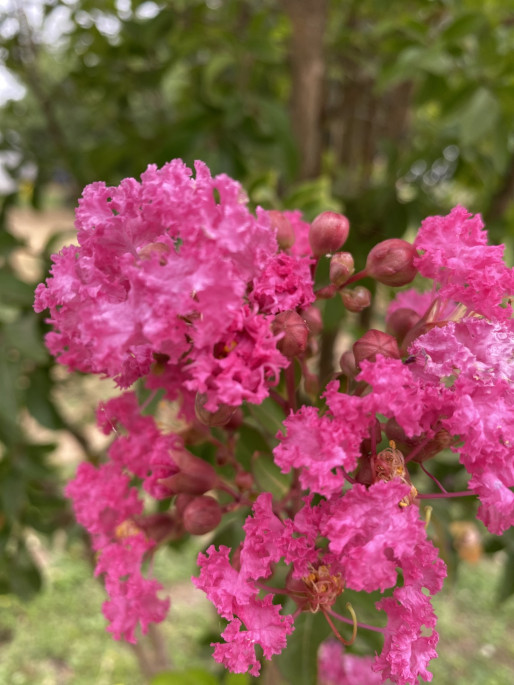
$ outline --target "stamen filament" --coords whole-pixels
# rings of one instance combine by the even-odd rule
[[[385,628],[378,627],[370,625],[365,623],[357,622],[356,627],[376,632],[385,633]],[[345,623],[353,625],[353,620],[347,618],[339,614],[331,609],[326,610],[335,618]]]
[[[320,607],[335,636],[340,641],[346,646],[352,645],[355,640],[357,632],[357,622],[356,615],[349,601],[346,605],[346,607],[350,612],[354,621],[351,622],[353,625],[352,637],[350,641],[345,640],[340,634],[334,624],[330,617],[327,609]]]
[[[444,494],[448,492],[436,477],[432,474],[424,467],[422,463],[419,464],[421,468],[425,473],[427,475],[434,481]]]

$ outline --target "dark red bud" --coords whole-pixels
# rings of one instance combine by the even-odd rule
[[[401,286],[410,283],[415,277],[417,270],[412,262],[417,255],[415,247],[403,239],[392,238],[381,242],[374,246],[368,255],[365,270],[367,274],[381,283],[391,286]]]
[[[219,404],[218,409],[214,411],[209,411],[204,407],[209,398],[207,394],[203,393],[197,393],[195,400],[195,412],[196,416],[201,423],[209,427],[218,426],[223,426],[231,420],[236,408],[225,404]]]
[[[353,378],[357,375],[358,371],[355,360],[354,354],[352,350],[348,350],[341,355],[339,362],[340,367],[342,372],[349,378]]]
[[[313,255],[318,258],[328,253],[336,252],[344,243],[348,237],[349,229],[349,221],[344,215],[330,211],[325,211],[315,218],[311,225],[309,233],[309,241]]]
[[[307,325],[301,316],[294,311],[286,311],[278,314],[275,318],[272,324],[272,330],[274,335],[283,334],[281,339],[277,343],[277,347],[283,355],[290,359],[301,354],[306,350],[308,334],[308,329]]]
[[[331,258],[329,275],[331,283],[337,287],[342,286],[350,277],[355,272],[354,259],[350,252],[336,252]]]
[[[399,308],[390,315],[387,320],[386,331],[393,336],[400,342],[404,339],[405,335],[409,332],[420,319],[419,315],[413,310],[409,308]]]
[[[183,529],[179,520],[175,517],[166,513],[157,513],[146,516],[136,517],[136,522],[138,526],[145,534],[149,538],[160,544],[166,540],[178,539],[183,533]]]
[[[217,501],[212,497],[205,495],[194,498],[186,507],[183,514],[183,521],[185,530],[193,535],[203,535],[215,529],[220,523],[222,516],[221,508]]]
[[[346,288],[340,291],[341,297],[343,304],[349,311],[357,313],[370,306],[371,302],[371,292],[363,286],[356,286],[354,289]]]
[[[399,359],[400,355],[397,341],[393,336],[375,329],[370,329],[358,340],[354,343],[353,348],[356,363],[359,365],[363,360],[375,361],[378,353],[385,357]]]
[[[280,247],[285,250],[291,247],[295,241],[295,237],[294,230],[288,218],[281,212],[277,210],[270,210],[268,214],[270,218],[271,226],[276,232],[277,241]]]
[[[228,422],[224,425],[224,429],[228,431],[235,431],[240,427],[244,420],[244,415],[241,408],[237,407]]]
[[[217,484],[218,480],[215,469],[209,464],[202,459],[185,450],[173,453],[173,459],[178,467],[179,472],[169,477],[161,479],[158,483],[169,489],[170,494],[177,494],[184,493],[194,495],[202,494],[214,488]]]

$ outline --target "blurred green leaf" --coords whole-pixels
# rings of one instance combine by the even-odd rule
[[[180,673],[174,672],[168,672],[162,673],[152,678],[151,685],[217,685],[218,681],[216,677],[209,673],[209,672],[197,669],[194,669],[189,671]]]

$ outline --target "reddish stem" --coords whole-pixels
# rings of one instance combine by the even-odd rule
[[[368,276],[368,275],[365,269],[359,272],[358,272],[352,276],[345,282],[340,286],[340,289],[345,288],[356,281]]]
[[[443,486],[438,479],[434,476],[424,467],[422,463],[419,464],[421,468],[437,485],[441,490],[443,493],[448,494],[448,492]]]

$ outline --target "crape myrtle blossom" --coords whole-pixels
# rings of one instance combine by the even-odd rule
[[[341,644],[332,639],[320,644],[318,655],[318,674],[320,685],[381,685],[384,681],[380,673],[373,671],[373,658],[368,656],[359,656],[346,652]],[[388,684],[392,681],[388,680],[384,682]]]
[[[76,213],[79,247],[68,247],[53,257],[52,277],[37,288],[35,310],[50,309],[53,331],[46,336],[50,351],[69,368],[113,377],[121,387],[128,387],[138,378],[149,375],[156,357],[161,364],[180,365],[186,372],[185,386],[189,390],[209,393],[209,408],[215,409],[218,402],[239,405],[242,401],[261,402],[270,383],[277,383],[279,371],[289,363],[274,347],[270,315],[289,309],[308,306],[314,299],[308,256],[277,254],[278,246],[267,213],[258,208],[255,216],[248,211],[245,196],[240,185],[223,174],[213,179],[204,163],[196,162],[196,178],[180,159],[159,168],[151,164],[141,177],[141,183],[129,178],[114,188],[98,182],[86,187]],[[254,344],[257,350],[261,372],[239,379],[241,368],[251,361]],[[303,229],[301,219],[291,212],[293,229],[301,235]]]
[[[229,621],[229,627],[222,633],[225,643],[215,644],[214,658],[235,672],[260,673],[253,646],[260,645],[266,658],[285,649],[287,637],[292,631],[294,618],[300,610],[329,612],[344,588],[368,592],[394,587],[398,578],[398,567],[403,573],[404,589],[424,607],[430,607],[430,599],[423,592],[424,587],[432,594],[440,590],[446,570],[431,542],[426,539],[424,523],[420,519],[416,507],[400,508],[399,503],[408,492],[408,486],[398,480],[378,483],[368,488],[358,484],[343,497],[334,497],[314,506],[309,497],[294,518],[282,519],[273,513],[271,495],[261,494],[244,526],[246,534],[236,565],[230,563],[228,547],[211,548],[199,556],[200,576],[192,580],[215,605],[220,615]],[[424,628],[434,629],[433,613],[426,609],[417,616],[408,615],[409,632],[415,645],[416,659],[410,654],[411,644],[407,645],[400,656],[394,642],[398,629],[394,621],[397,614],[391,613],[392,626],[387,626],[385,648],[374,664],[375,670],[386,670],[401,684],[416,682],[421,671],[427,678],[426,665],[433,656],[433,646],[437,641],[437,633],[432,629],[432,637],[427,642],[420,636]],[[273,575],[274,567],[281,559],[290,565],[290,579],[282,591],[261,583]],[[294,615],[282,615],[282,605],[270,602],[273,594],[291,596],[299,607]],[[259,589],[271,592],[261,599]],[[321,544],[322,538],[328,541],[328,548]],[[377,608],[386,608],[378,602]]]
[[[423,499],[474,494],[480,501],[479,516],[493,533],[501,533],[514,523],[514,419],[513,370],[514,326],[509,298],[514,288],[514,272],[502,263],[502,247],[490,247],[481,220],[458,206],[447,216],[424,220],[414,245],[394,238],[375,245],[360,272],[357,255],[339,252],[350,227],[346,218],[331,212],[313,228],[295,211],[249,211],[241,185],[222,174],[213,178],[204,163],[196,162],[194,174],[178,159],[159,169],[151,164],[139,181],[127,178],[114,188],[96,182],[85,189],[76,214],[79,245],[55,254],[51,275],[36,291],[35,309],[50,311],[47,346],[68,368],[113,378],[124,392],[98,408],[99,429],[113,437],[103,464],[83,463],[66,489],[79,523],[88,531],[108,597],[103,609],[114,637],[131,642],[166,615],[170,604],[152,570],[152,559],[158,548],[187,534],[214,534],[226,514],[243,523],[243,539],[235,535],[232,549],[215,538],[198,558],[200,573],[192,582],[205,592],[226,624],[214,646],[214,659],[234,672],[260,675],[261,659],[271,659],[296,639],[295,622],[301,612],[321,613],[340,643],[350,647],[358,630],[383,633],[383,647],[374,657],[357,656],[328,645],[320,650],[320,679],[328,685],[382,682],[413,685],[432,678],[428,668],[439,640],[430,596],[440,591],[447,569],[427,535],[429,513],[419,507]],[[323,390],[314,364],[324,308],[314,301],[338,296],[349,311],[356,311],[351,284],[367,276],[393,287],[411,283],[417,273],[427,280],[423,294],[411,289],[399,293],[387,313],[388,333],[372,329],[356,342]],[[470,475],[468,491],[448,493],[423,464],[449,447]],[[375,626],[358,622],[359,592],[380,592]],[[150,414],[157,398],[178,419],[170,432]],[[264,490],[261,471],[270,469],[275,496]],[[423,492],[423,470],[442,492]],[[326,286],[327,259],[339,268]],[[415,462],[419,477],[413,485],[409,471]],[[351,590],[355,608],[345,600]],[[250,406],[267,400],[262,410]],[[138,380],[137,393],[128,389]]]

